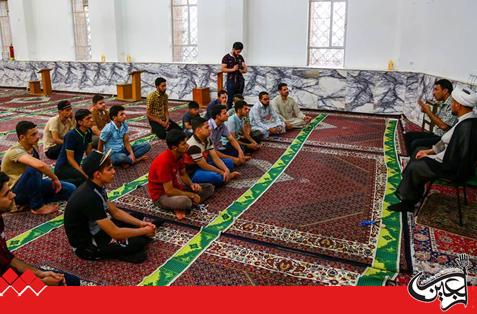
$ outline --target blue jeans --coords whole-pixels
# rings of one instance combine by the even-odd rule
[[[194,173],[191,178],[192,182],[197,183],[210,183],[216,186],[220,186],[224,184],[224,180],[223,175],[220,174],[215,172],[206,170],[199,168]],[[222,160],[230,171],[233,171],[234,167],[234,165],[232,159],[227,158],[223,159]],[[216,166],[213,162],[212,160],[207,160],[210,165]]]
[[[111,159],[114,166],[119,166],[123,164],[127,164],[132,165],[132,161],[129,157],[129,154],[124,148],[123,151],[117,152],[113,152],[111,155]],[[146,153],[150,151],[151,147],[152,146],[148,143],[140,143],[142,144],[138,144],[132,145],[132,147],[135,158],[139,158],[146,154]]]
[[[38,209],[48,203],[59,201],[67,201],[76,188],[75,185],[67,182],[61,181],[62,188],[56,195],[52,186],[52,180],[48,179],[43,179],[42,173],[35,169],[28,166],[26,170],[21,176],[13,188],[13,192],[16,194],[15,201],[18,205],[29,205],[30,208],[34,210]]]

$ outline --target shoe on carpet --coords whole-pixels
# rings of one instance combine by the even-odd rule
[[[388,210],[399,212],[414,212],[414,204],[408,201],[402,201],[399,203],[390,205],[388,208]]]
[[[143,263],[147,258],[146,252],[143,250],[141,250],[137,252],[132,254],[119,256],[118,259],[118,260],[130,263],[137,264]]]

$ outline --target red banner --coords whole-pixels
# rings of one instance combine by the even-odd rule
[[[321,313],[359,313],[363,312],[387,314],[394,313],[442,313],[438,300],[431,303],[424,303],[413,299],[409,294],[406,287],[47,287],[37,296],[31,291],[25,291],[20,297],[14,290],[10,290],[0,297],[0,310],[4,313],[8,310],[18,313],[34,313],[49,312],[76,313],[83,309],[87,313],[97,313],[102,310],[110,311],[137,313],[141,310],[151,313],[163,313],[169,310],[175,313],[196,313],[200,311],[212,313],[302,313],[306,312]],[[468,305],[457,304],[444,313],[477,313],[477,287],[470,287],[468,297]]]

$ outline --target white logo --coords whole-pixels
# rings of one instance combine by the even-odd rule
[[[445,311],[457,304],[464,304],[465,308],[468,302],[467,283],[467,270],[470,266],[469,257],[465,254],[461,254],[455,261],[459,268],[450,268],[442,271],[431,277],[421,281],[422,271],[410,280],[408,287],[408,290],[411,296],[418,301],[427,302],[432,302],[439,298],[441,310]]]

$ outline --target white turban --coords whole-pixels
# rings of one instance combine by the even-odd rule
[[[477,107],[477,93],[473,91],[468,88],[458,88],[453,90],[452,94],[452,98],[457,102],[463,106],[472,108]]]

